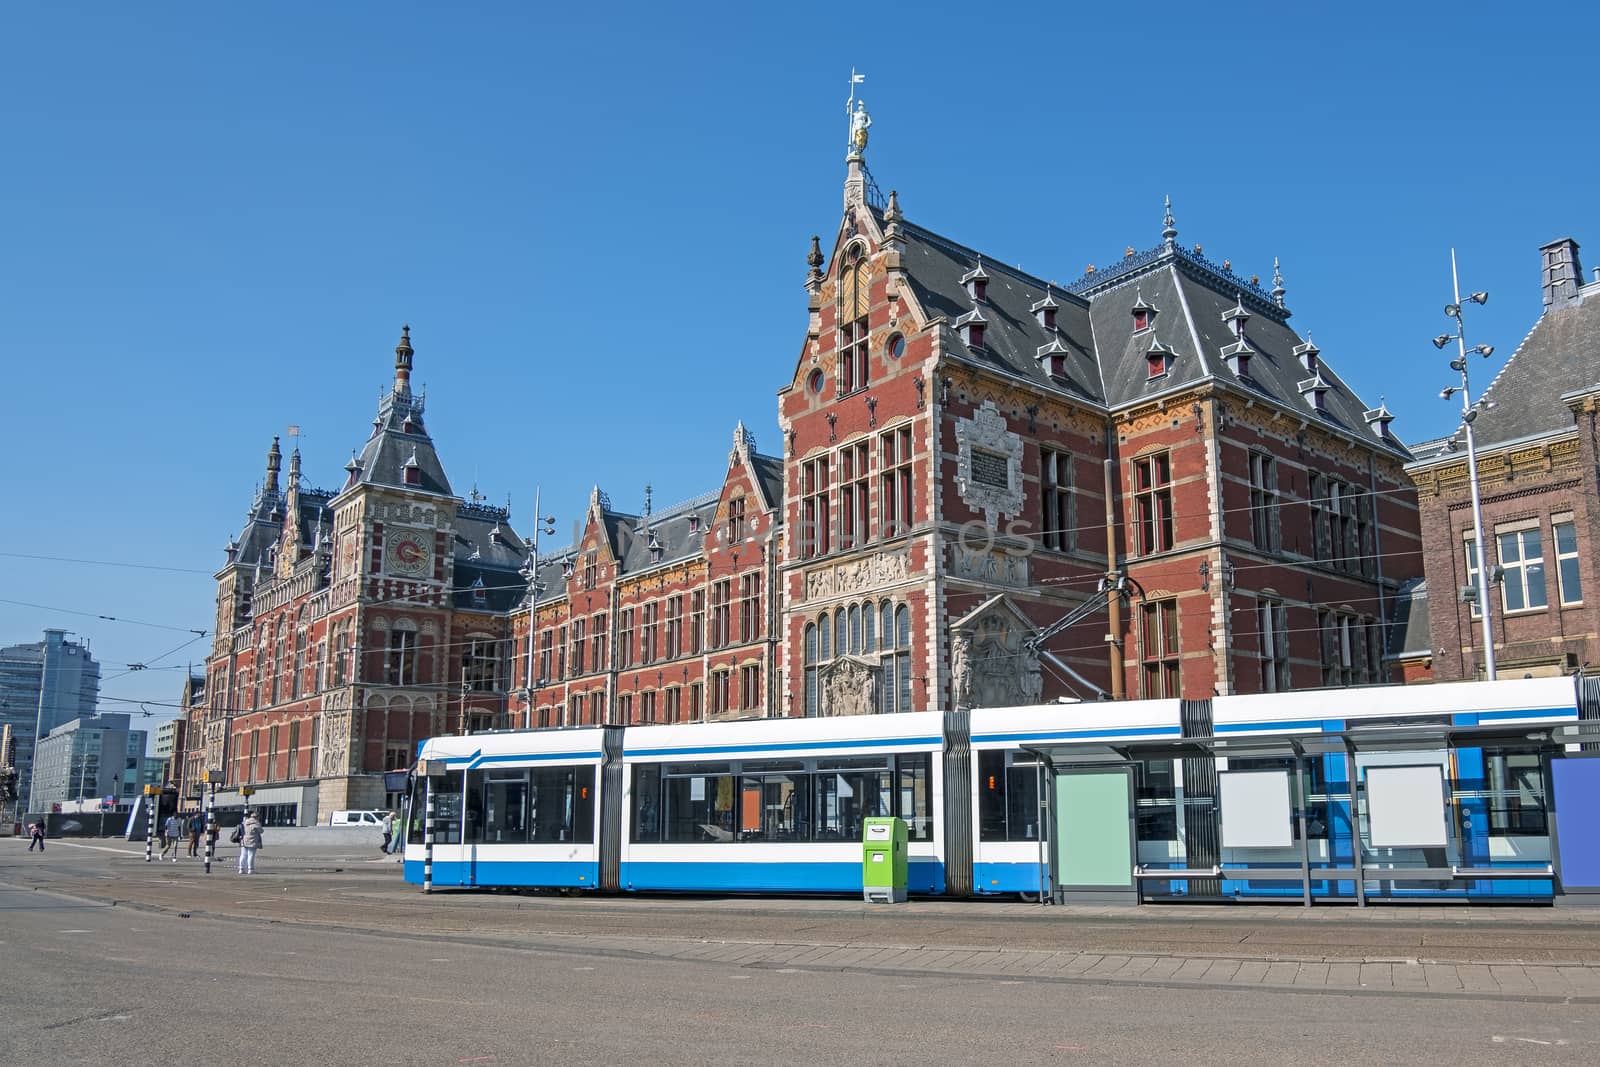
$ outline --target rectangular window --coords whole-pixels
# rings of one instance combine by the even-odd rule
[[[868,368],[869,364],[867,346],[868,332],[868,321],[865,316],[841,327],[839,334],[839,391],[842,395],[866,388],[869,378]]]
[[[1265,453],[1252,451],[1249,458],[1250,492],[1250,507],[1253,545],[1265,551],[1275,551],[1280,548],[1277,475],[1275,458]]]
[[[999,750],[978,751],[979,836],[982,841],[1037,841],[1043,817],[1039,794],[1041,773],[1037,758],[1024,753]]]
[[[404,630],[395,630],[390,633],[389,652],[387,666],[387,683],[391,685],[416,685],[417,655],[417,635],[414,631]]]
[[[727,540],[730,545],[736,545],[745,538],[746,500],[743,496],[730,499],[728,506],[727,521],[726,526]]]
[[[618,697],[619,719],[623,725],[633,725],[633,699],[631,694],[623,694]]]
[[[801,471],[802,492],[801,535],[801,556],[806,559],[830,552],[829,459],[825,456],[803,464]]]
[[[1286,607],[1282,603],[1270,600],[1260,600],[1257,606],[1257,619],[1261,674],[1261,691],[1267,693],[1287,691],[1290,687],[1290,671]]]
[[[1322,475],[1313,473],[1308,477],[1311,547],[1312,558],[1316,560],[1328,560],[1330,552],[1329,520],[1327,493],[1327,481]]]
[[[1141,624],[1142,695],[1147,698],[1174,698],[1180,696],[1180,656],[1177,599],[1167,599],[1143,604]]]
[[[656,701],[657,694],[655,690],[648,690],[640,695],[641,717],[642,722],[646,724],[653,724],[657,722],[656,714],[657,710]]]
[[[690,601],[689,650],[692,654],[700,654],[703,650],[705,611],[705,592],[702,588],[692,591]]]
[[[468,640],[464,667],[466,684],[473,692],[493,692],[499,690],[500,643],[496,640],[484,637],[473,637]]]
[[[558,628],[556,634],[556,678],[568,678],[567,665],[568,639],[568,628],[563,626]]]
[[[622,609],[619,618],[619,633],[615,654],[617,669],[626,669],[633,665],[635,652],[634,631],[634,608]]]
[[[719,670],[713,672],[711,676],[711,713],[715,715],[724,713],[730,709],[731,695],[731,670]]]
[[[841,549],[856,548],[869,541],[869,507],[870,447],[867,441],[843,447],[839,454],[840,490],[840,514],[839,537]]]
[[[912,473],[912,427],[907,425],[882,434],[879,439],[880,453],[880,524],[883,537],[890,538],[904,535],[910,531],[913,521]]]
[[[1504,609],[1508,612],[1545,608],[1547,604],[1541,531],[1536,527],[1497,534],[1499,560],[1502,571],[1501,585]]]
[[[1070,551],[1076,547],[1074,504],[1074,473],[1072,456],[1049,448],[1041,448],[1041,526],[1043,547],[1060,551]]]
[[[1470,536],[1463,540],[1463,546],[1466,587],[1471,590],[1469,596],[1470,613],[1473,618],[1481,617],[1481,604],[1479,599],[1478,578],[1478,557],[1476,539]]]
[[[704,717],[704,683],[697,682],[690,685],[690,711],[691,721],[701,721]]]
[[[578,694],[569,695],[567,706],[567,717],[565,725],[570,726],[580,725],[582,721],[582,696]]]
[[[591,550],[585,553],[582,580],[582,587],[586,590],[595,589],[597,577],[597,550]]]
[[[653,602],[643,605],[642,609],[640,664],[648,664],[656,661],[658,649],[658,617],[659,605]]]
[[[606,671],[607,617],[604,613],[595,615],[593,619],[591,644],[592,660],[592,669],[597,672]]]
[[[713,582],[711,600],[711,622],[712,630],[710,644],[713,649],[725,648],[731,641],[731,609],[732,583],[731,579],[723,579]]]
[[[665,629],[665,646],[664,659],[674,659],[683,653],[683,596],[679,594],[667,598]]]
[[[759,665],[745,665],[740,670],[740,707],[745,710],[757,710],[764,709],[765,702],[761,690]]]
[[[759,640],[761,628],[761,593],[762,577],[759,571],[742,576],[740,582],[740,618],[739,639],[743,644]]]
[[[1171,482],[1171,468],[1170,453],[1164,452],[1134,460],[1135,507],[1139,554],[1144,555],[1170,550],[1174,543],[1174,529]]]
[[[682,687],[673,687],[666,690],[665,701],[665,721],[669,723],[676,723],[682,721]]]
[[[1561,604],[1573,605],[1582,603],[1583,597],[1579,564],[1579,557],[1575,522],[1570,521],[1557,522],[1553,525]]]
[[[540,634],[540,644],[537,683],[542,684],[552,681],[553,643],[553,632],[548,630]]]
[[[603,724],[604,718],[604,692],[599,689],[588,694],[589,711],[588,716],[588,724],[597,726]]]

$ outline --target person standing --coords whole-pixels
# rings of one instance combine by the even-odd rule
[[[188,850],[188,855],[195,858],[199,858],[199,850],[200,838],[204,828],[204,819],[201,812],[195,811],[189,817],[187,827],[189,841]]]
[[[176,813],[168,816],[162,825],[161,835],[161,858],[166,859],[170,850],[172,862],[178,862],[178,840],[183,827]]]
[[[245,819],[241,826],[238,874],[255,874],[255,854],[263,846],[263,829],[260,820],[253,811]]]
[[[36,844],[40,852],[44,852],[45,844],[45,826],[42,819],[38,822],[30,824],[30,843],[28,851],[32,852]]]
[[[385,810],[381,823],[383,837],[380,849],[380,854],[388,854],[393,837],[394,827],[394,812]]]

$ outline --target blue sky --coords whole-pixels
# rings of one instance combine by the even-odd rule
[[[839,218],[849,69],[861,68],[874,123],[868,162],[911,219],[1049,279],[1065,280],[1159,240],[1162,196],[1172,195],[1181,239],[1264,279],[1281,256],[1295,325],[1369,402],[1385,396],[1407,441],[1448,432],[1454,409],[1435,394],[1452,377],[1427,339],[1444,329],[1451,245],[1458,247],[1465,285],[1493,295],[1468,321],[1469,337],[1509,355],[1539,313],[1539,244],[1565,234],[1600,245],[1592,193],[1598,159],[1589,111],[1596,9],[1497,5],[1216,5],[452,5],[348,3],[333,5],[7,5],[0,13],[0,340],[6,384],[0,391],[0,641],[31,640],[48,624],[88,637],[106,668],[106,696],[171,703],[208,641],[174,648],[214,622],[211,574],[242,518],[271,436],[299,423],[309,483],[335,486],[350,450],[364,440],[401,323],[410,322],[434,437],[459,493],[477,485],[525,528],[536,484],[565,532],[597,481],[619,506],[637,506],[650,482],[659,506],[716,486],[736,419],[776,449],[775,391],[788,379],[805,329],[804,259],[810,234],[832,235]]]

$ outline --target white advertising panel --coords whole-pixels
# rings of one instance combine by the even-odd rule
[[[1219,774],[1222,812],[1222,845],[1229,848],[1269,848],[1286,847],[1293,844],[1288,771],[1224,771]]]
[[[1447,844],[1441,766],[1418,766],[1368,767],[1366,773],[1366,782],[1369,828],[1368,843],[1370,847],[1441,847]]]

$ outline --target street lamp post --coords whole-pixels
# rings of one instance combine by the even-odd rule
[[[1434,339],[1435,347],[1443,349],[1453,340],[1458,348],[1458,356],[1449,365],[1460,374],[1460,385],[1448,387],[1441,392],[1441,399],[1449,400],[1457,392],[1461,394],[1462,420],[1465,430],[1470,493],[1477,559],[1476,596],[1479,605],[1484,654],[1483,663],[1487,680],[1495,680],[1497,676],[1489,593],[1489,569],[1477,464],[1474,425],[1476,418],[1486,405],[1472,402],[1471,398],[1461,299],[1455,252],[1452,248],[1451,255],[1454,300],[1443,309],[1457,326],[1455,334],[1442,334]],[[1467,299],[1481,306],[1487,302],[1488,293],[1475,290]],[[1493,354],[1494,346],[1479,344],[1470,350],[1485,358]]]
[[[529,543],[529,554],[527,564],[521,573],[529,584],[529,617],[528,621],[525,684],[523,691],[525,702],[525,728],[533,727],[533,707],[536,684],[534,678],[534,650],[536,606],[538,595],[544,589],[537,579],[538,553],[538,544],[541,533],[554,536],[554,516],[541,516],[541,491],[536,487],[534,512],[535,519]]]

